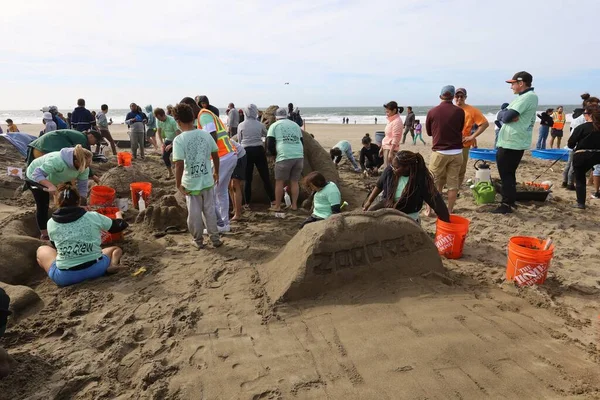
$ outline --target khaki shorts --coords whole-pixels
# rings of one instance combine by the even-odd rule
[[[436,188],[437,187],[441,189],[445,185],[448,190],[458,190],[460,185],[459,176],[463,160],[463,156],[462,152],[455,155],[444,155],[434,151],[431,155],[429,169],[434,176]]]
[[[298,181],[302,178],[303,164],[304,158],[299,158],[297,159],[289,159],[280,161],[275,163],[274,171],[275,179],[285,181],[289,180],[292,181]]]

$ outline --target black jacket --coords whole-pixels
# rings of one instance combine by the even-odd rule
[[[540,118],[541,122],[539,123],[544,126],[552,127],[554,123],[553,118],[545,112],[540,113],[542,114],[537,114],[538,118]]]
[[[360,151],[359,163],[364,171],[366,169],[365,162],[368,158],[371,167],[379,167],[383,165],[383,161],[379,155],[380,148],[377,144],[371,143],[369,148],[362,147]]]
[[[600,131],[597,130],[592,122],[587,122],[583,124],[578,126],[577,126],[571,135],[568,141],[568,147],[575,150],[600,150]]]
[[[417,190],[408,197],[405,202],[399,203],[395,209],[407,214],[418,212],[422,209],[424,202],[433,208],[437,215],[442,221],[449,222],[449,211],[440,193],[436,189],[435,193],[431,193],[427,190],[427,186],[424,177],[420,176],[415,179],[418,179]],[[393,171],[390,165],[384,171],[377,183],[377,187],[383,191],[383,198],[386,199],[386,188],[391,187],[393,179]]]

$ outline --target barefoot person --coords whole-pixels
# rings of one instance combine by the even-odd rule
[[[162,157],[168,172],[167,179],[171,179],[173,175],[171,159],[172,150],[172,145],[174,138],[182,132],[172,116],[166,114],[162,108],[156,108],[154,111],[154,115],[157,120],[157,135],[160,142],[161,143]]]
[[[175,165],[176,188],[185,195],[188,212],[187,225],[193,239],[192,243],[198,249],[204,248],[203,232],[204,228],[203,217],[206,221],[206,229],[214,247],[222,246],[217,227],[217,215],[215,205],[214,185],[219,183],[219,171],[220,167],[219,154],[219,149],[215,141],[207,131],[196,129],[194,124],[195,114],[189,105],[180,102],[173,109],[173,115],[183,132],[174,138],[173,145],[173,158]],[[215,168],[211,170],[211,158]]]
[[[272,124],[269,128],[267,136],[267,148],[270,154],[276,157],[274,172],[276,184],[275,191],[275,204],[270,210],[277,212],[281,212],[281,205],[284,195],[284,185],[286,181],[290,181],[291,197],[291,210],[297,210],[297,204],[299,193],[299,182],[303,169],[304,153],[302,131],[299,125],[288,119],[288,111],[284,108],[279,107],[276,112],[276,122]]]
[[[301,228],[310,223],[323,220],[329,218],[330,216],[341,212],[341,194],[339,189],[334,182],[328,182],[322,174],[317,171],[313,171],[304,178],[304,184],[313,194],[313,211],[310,217],[302,223]]]
[[[47,224],[48,220],[48,211],[50,200],[50,194],[56,193],[56,185],[75,180],[77,180],[78,193],[85,199],[88,191],[88,187],[89,167],[92,161],[92,155],[91,151],[84,149],[80,144],[72,148],[65,148],[58,152],[53,152],[42,156],[32,161],[28,167],[26,174],[26,180],[27,184],[31,190],[36,204],[36,219],[41,235],[42,240],[48,240]]]
[[[229,192],[230,190],[230,197],[232,200],[234,215],[229,221],[239,221],[242,219],[244,199],[243,190],[243,186],[246,175],[247,159],[247,155],[245,149],[238,143],[230,139],[232,143],[237,149],[237,163],[231,178]]]
[[[391,165],[386,168],[363,206],[363,211],[373,211],[384,208],[394,208],[406,214],[418,223],[420,223],[419,215],[425,201],[436,213],[440,220],[449,222],[449,211],[434,183],[434,178],[426,166],[423,158],[420,154],[407,151],[400,151],[394,158]],[[381,198],[376,202],[376,198],[381,194]]]
[[[38,263],[58,286],[64,287],[102,276],[108,273],[114,273],[123,267],[119,266],[122,250],[118,247],[101,248],[102,236],[101,232],[118,233],[126,229],[128,225],[122,218],[121,212],[117,212],[117,219],[113,220],[96,212],[89,212],[80,206],[81,197],[77,189],[70,182],[58,186],[55,197],[55,201],[58,208],[52,215],[52,219],[48,223],[48,234],[55,247],[46,245],[40,246],[37,251],[37,259]]]
[[[337,167],[341,160],[343,155],[345,155],[351,163],[353,167],[355,172],[360,172],[361,170],[356,161],[353,154],[350,142],[346,140],[341,140],[343,141],[338,142],[334,147],[330,149],[330,155],[336,166]]]

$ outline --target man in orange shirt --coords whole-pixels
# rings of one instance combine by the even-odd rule
[[[486,117],[482,114],[480,110],[470,105],[466,104],[467,92],[465,88],[458,88],[455,93],[454,99],[457,106],[464,110],[465,114],[465,124],[462,132],[463,138],[463,161],[459,176],[459,181],[461,186],[463,184],[469,159],[469,151],[475,142],[475,139],[485,131],[489,127],[489,123]],[[478,127],[471,135],[471,130],[474,125]]]

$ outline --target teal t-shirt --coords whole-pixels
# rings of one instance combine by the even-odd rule
[[[351,146],[348,140],[342,140],[335,145],[334,148],[337,148],[341,150],[343,154],[347,153],[350,150]]]
[[[410,177],[406,176],[401,176],[399,180],[397,188],[394,197],[394,201],[396,201],[397,202],[400,198],[404,189],[408,183]],[[418,221],[419,215],[420,212],[416,212],[414,213],[406,214],[413,219],[413,220]]]
[[[179,128],[174,118],[170,116],[166,116],[166,120],[164,122],[157,119],[157,125],[159,130],[160,128],[162,138],[168,140],[173,141],[176,136],[176,133]]]
[[[536,113],[538,105],[538,97],[533,90],[519,95],[509,104],[508,108],[519,112],[519,116],[518,121],[505,123],[503,125],[499,132],[497,146],[502,148],[516,150],[528,150],[531,146],[533,133],[533,129],[536,119]]]
[[[108,231],[112,224],[112,220],[106,216],[93,212],[86,212],[82,217],[75,221],[66,223],[61,223],[55,222],[52,218],[48,222],[47,227],[50,240],[54,242],[57,252],[56,265],[58,269],[68,269],[97,259],[102,256],[101,241],[102,243],[101,231]]]
[[[304,158],[303,145],[301,141],[302,136],[302,132],[299,126],[293,121],[286,119],[282,119],[272,124],[269,128],[267,137],[274,137],[276,142],[276,162],[278,162],[290,159]]]
[[[173,161],[184,161],[184,171],[182,179],[182,185],[188,191],[199,191],[210,188],[214,186],[211,163],[211,153],[219,151],[217,145],[213,138],[208,132],[198,129],[190,131],[186,131],[175,137],[173,144]]]
[[[341,194],[336,184],[332,182],[330,182],[319,191],[315,193],[313,203],[314,204],[313,215],[317,217],[325,219],[331,216],[332,212],[331,207],[337,205],[341,205]]]
[[[87,168],[82,172],[68,166],[62,158],[59,150],[42,156],[32,161],[27,170],[26,174],[28,179],[34,180],[33,175],[35,169],[39,167],[42,170],[47,174],[47,178],[52,184],[56,185],[75,180],[88,180],[89,174],[89,168]]]

